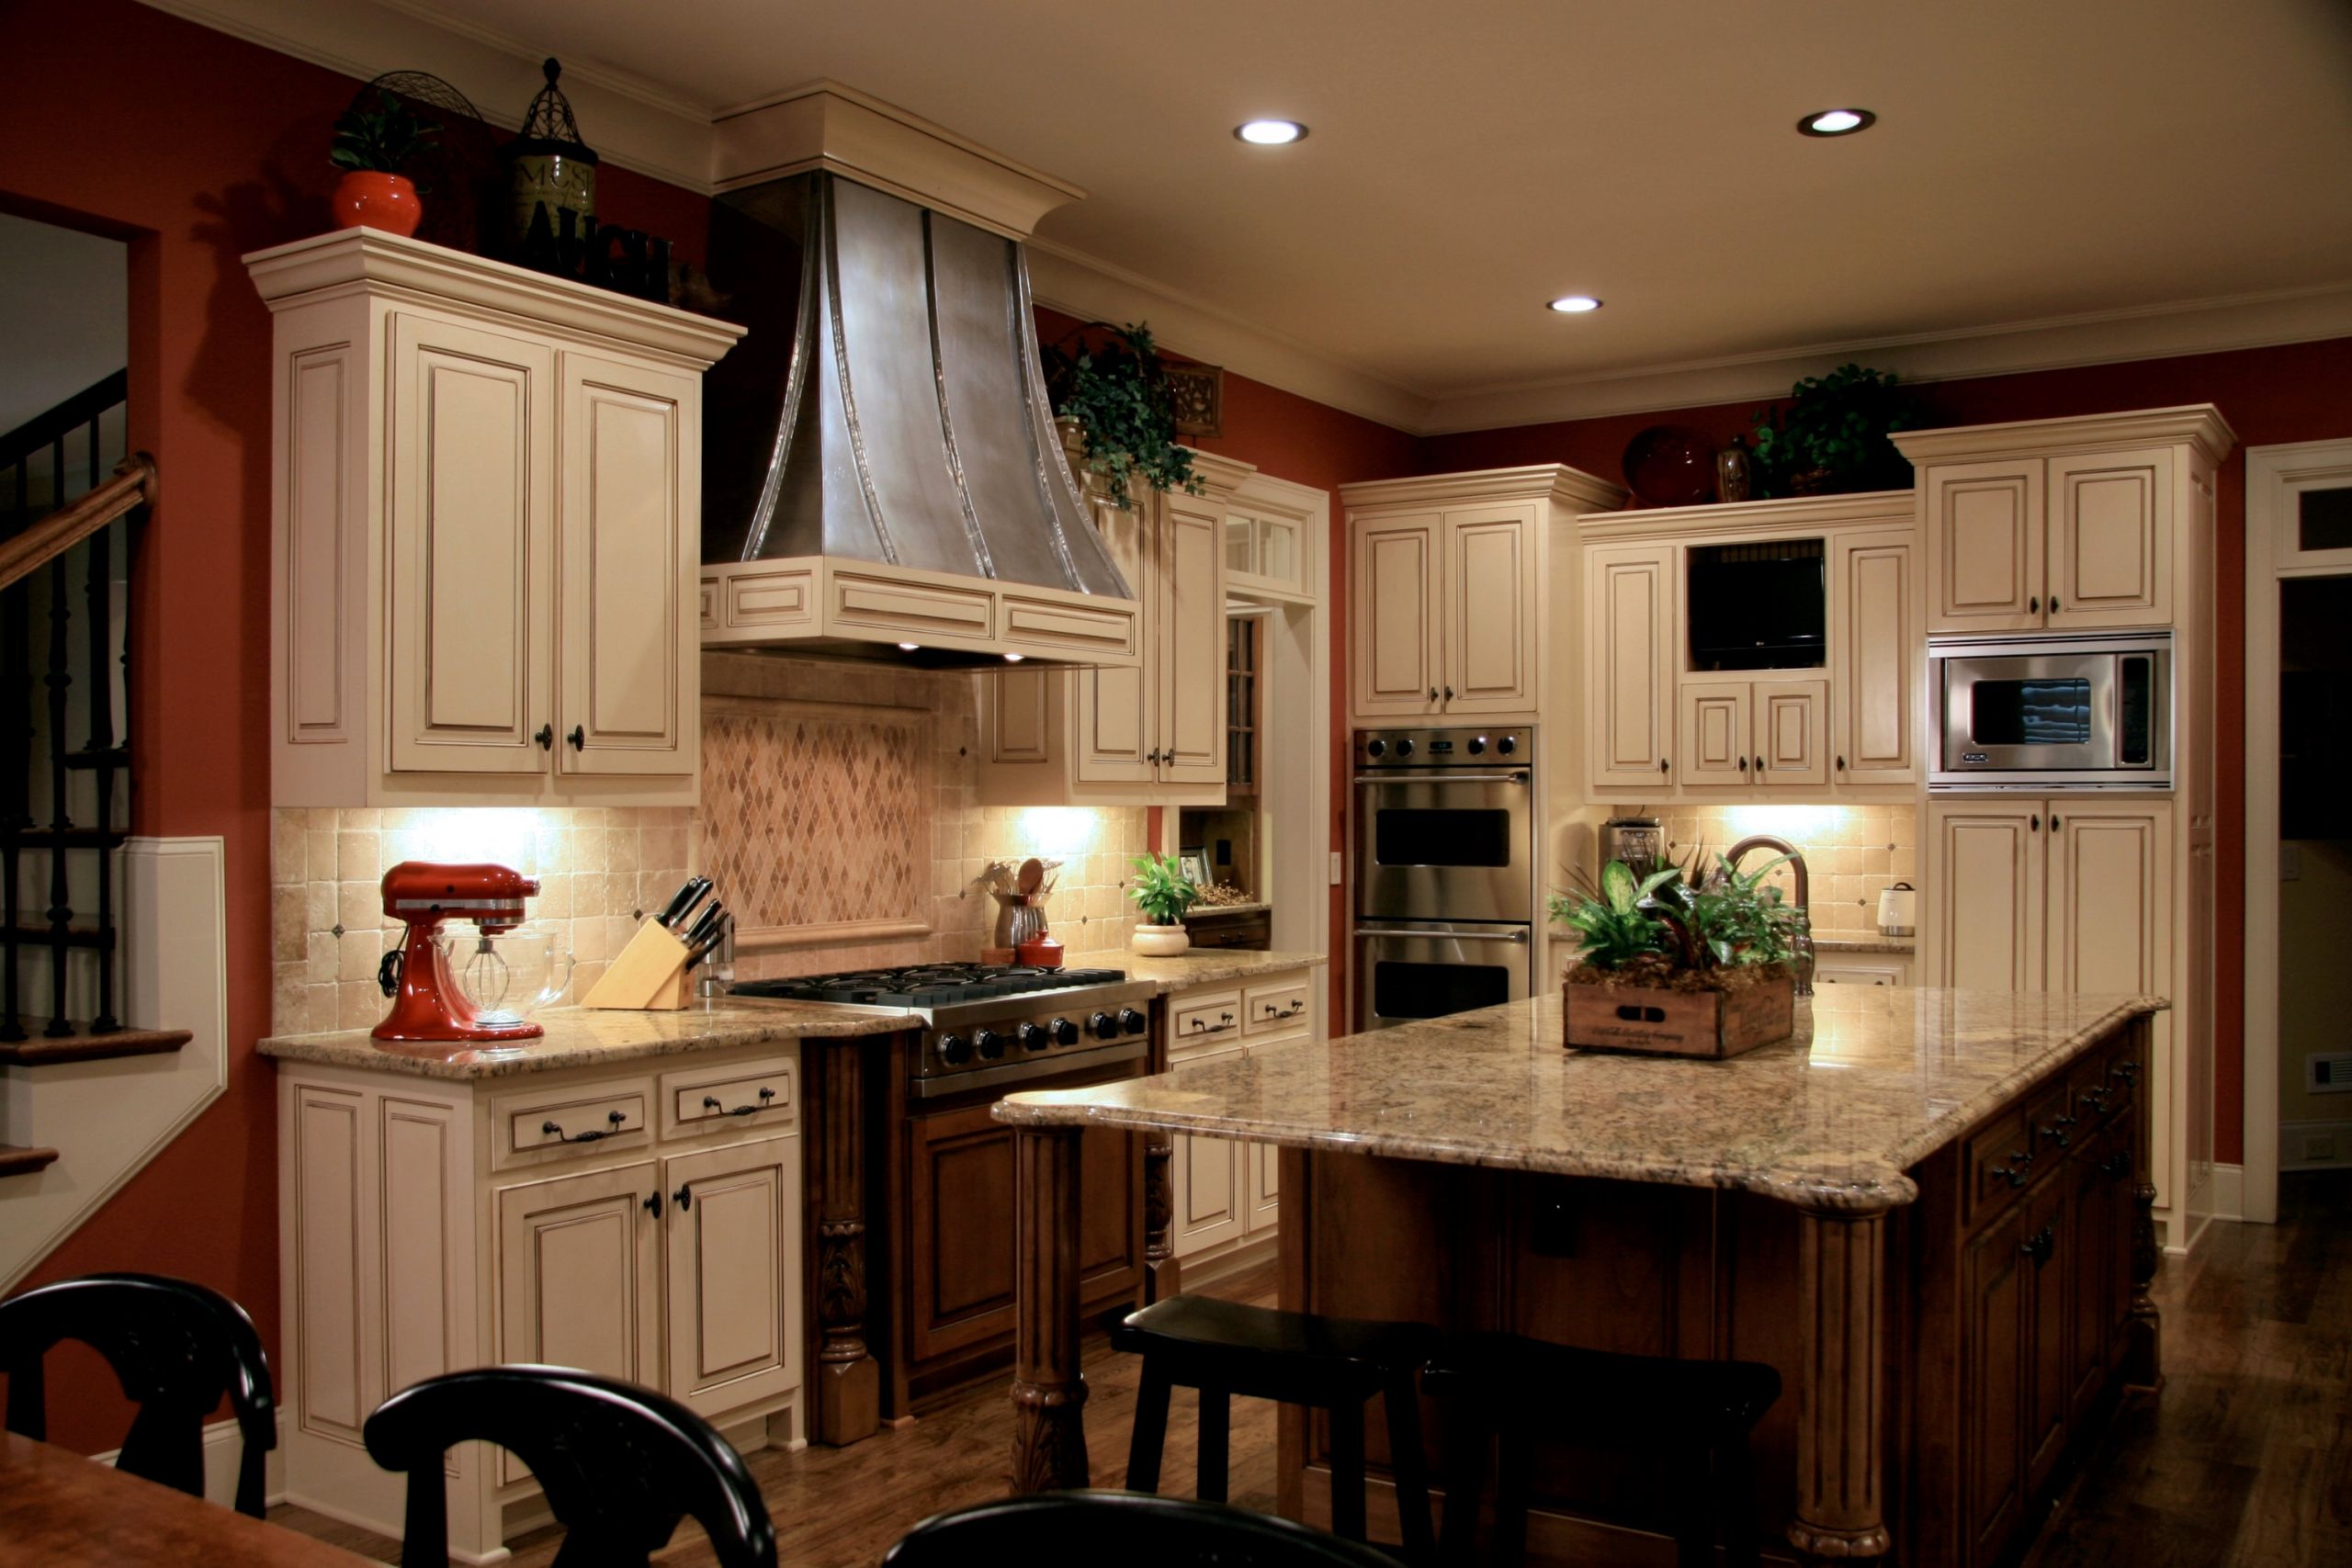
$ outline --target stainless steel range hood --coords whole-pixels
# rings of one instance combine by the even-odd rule
[[[872,186],[825,164],[736,187],[724,197],[732,213],[713,236],[714,270],[729,234],[765,258],[729,279],[739,299],[764,286],[770,324],[750,334],[766,346],[709,381],[704,468],[703,646],[882,659],[918,665],[981,667],[1017,658],[1083,665],[1132,665],[1140,660],[1138,604],[1097,535],[1065,461],[1044,389],[1025,265],[1017,238]]]

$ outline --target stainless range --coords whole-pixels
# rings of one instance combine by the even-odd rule
[[[787,1001],[829,1005],[865,1012],[908,1016],[908,1029],[921,1032],[909,1090],[919,1100],[1097,1070],[1148,1056],[1151,982],[1130,981],[1122,971],[1103,969],[1046,970],[1017,965],[944,963],[802,977],[738,982],[728,994],[736,1002]]]

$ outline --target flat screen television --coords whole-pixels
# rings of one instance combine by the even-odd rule
[[[1694,671],[1821,668],[1826,665],[1826,547],[1818,538],[1696,547],[1688,549],[1687,606],[1690,666]]]

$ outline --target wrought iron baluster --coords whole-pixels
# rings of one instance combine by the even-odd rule
[[[51,785],[50,938],[53,959],[51,1019],[44,1033],[51,1038],[71,1034],[66,1002],[72,909],[66,851],[72,824],[68,808],[67,721],[70,672],[70,591],[65,556],[51,561],[49,570],[51,633],[46,683],[49,693],[49,732]]]
[[[0,1041],[24,1040],[19,993],[20,913],[19,899],[22,835],[31,825],[29,796],[32,728],[28,662],[29,584],[21,581],[0,592],[0,736],[21,744],[20,761],[8,766],[0,780]]]

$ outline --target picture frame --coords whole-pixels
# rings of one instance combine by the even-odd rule
[[[1187,881],[1199,888],[1212,886],[1205,848],[1182,848],[1180,855],[1182,872]]]

